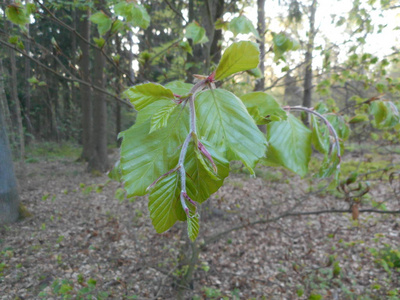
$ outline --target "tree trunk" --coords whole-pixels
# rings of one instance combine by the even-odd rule
[[[26,57],[25,60],[25,84],[24,111],[25,119],[26,123],[26,127],[29,134],[26,142],[29,144],[29,143],[34,136],[34,130],[33,126],[31,122],[31,117],[30,113],[31,107],[31,88],[30,84],[28,80],[31,76],[31,62],[30,58]],[[28,38],[24,44],[27,53],[30,53],[30,50],[31,44],[29,39]],[[28,35],[29,35],[29,31],[30,27],[28,23],[26,26]]]
[[[266,29],[265,16],[265,0],[257,0],[257,30],[259,34],[260,38],[260,43],[259,41],[260,49],[260,57],[259,68],[261,72],[261,78],[260,78],[256,80],[255,91],[264,91],[265,87],[265,79],[264,75],[265,71],[265,64],[264,66],[265,58],[265,33]]]
[[[15,134],[13,132],[13,125],[11,117],[11,115],[7,101],[5,89],[4,83],[5,84],[4,76],[4,72],[3,68],[2,59],[0,57],[0,111],[3,115],[3,119],[4,125],[6,128],[6,130],[9,134],[9,142],[12,146],[17,145],[15,138]]]
[[[14,172],[12,158],[11,154],[7,135],[6,130],[6,126],[4,120],[3,112],[1,109],[0,114],[0,169],[1,167],[0,176],[0,225],[9,223],[14,222],[18,219],[19,215],[19,199],[17,189],[17,183]],[[6,96],[0,94],[0,97]],[[2,93],[1,89],[0,93]]]
[[[15,108],[15,115],[17,123],[18,134],[19,144],[19,156],[22,162],[24,160],[25,152],[25,145],[24,132],[22,123],[22,119],[21,106],[18,96],[17,83],[17,75],[16,60],[15,53],[11,48],[9,51],[10,58],[11,74],[11,100]]]
[[[93,146],[92,139],[92,108],[91,89],[85,86],[81,85],[80,88],[81,103],[82,117],[82,142],[83,150],[81,155],[81,159],[88,161],[90,160],[93,151],[92,146]],[[82,79],[87,82],[90,82],[90,49],[88,44],[80,39],[79,44],[82,54],[79,64],[81,75],[80,73]],[[90,15],[90,9],[87,9],[87,11],[81,13],[79,17],[80,19],[80,33],[86,40],[90,40],[90,23],[89,19]],[[81,15],[86,14],[86,17]]]
[[[314,45],[315,31],[315,17],[317,1],[313,0],[313,1],[310,7],[310,17],[309,22],[310,28],[308,34],[308,40],[306,52],[305,57],[305,73],[304,84],[303,105],[305,107],[311,107],[312,85],[312,80],[313,76],[312,71],[312,54]],[[305,114],[302,121],[308,126],[308,119]]]
[[[260,38],[259,44],[260,46],[260,55],[259,68],[261,72],[261,78],[257,79],[255,86],[254,91],[264,91],[265,87],[265,79],[264,75],[265,71],[265,64],[264,66],[265,58],[265,32],[266,28],[265,19],[265,0],[257,0],[257,30],[259,34]],[[266,133],[266,125],[258,125],[258,128],[264,133]]]
[[[93,107],[93,127],[92,135],[93,139],[92,142],[93,152],[89,160],[89,171],[95,171],[105,172],[109,169],[109,164],[107,150],[107,107],[104,94],[95,90],[94,94],[95,100]],[[93,70],[94,74],[93,78],[94,84],[102,88],[105,88],[105,76],[104,72],[105,64],[105,58],[101,51],[95,48],[94,62],[94,66]]]

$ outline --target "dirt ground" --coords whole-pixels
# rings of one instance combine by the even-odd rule
[[[94,176],[86,172],[85,166],[70,159],[28,163],[17,168],[21,200],[31,215],[18,223],[0,229],[0,299],[177,299],[179,290],[182,299],[400,299],[400,256],[400,232],[400,215],[361,213],[358,221],[353,221],[350,213],[331,213],[278,217],[289,213],[349,208],[349,204],[341,196],[319,191],[314,179],[300,179],[282,170],[277,175],[268,169],[262,169],[256,179],[239,172],[227,178],[225,184],[202,208],[200,234],[196,245],[189,245],[184,224],[177,224],[165,234],[157,234],[152,227],[148,214],[146,197],[120,201],[121,187],[119,183],[109,181],[106,176]],[[389,182],[372,184],[369,198],[377,202],[385,201],[386,209],[400,210],[400,198],[393,192]],[[201,249],[192,280],[188,286],[182,286],[182,280],[188,268],[186,258],[194,248]],[[239,225],[245,225],[242,229],[229,233],[217,234]],[[366,202],[360,209],[372,208]]]

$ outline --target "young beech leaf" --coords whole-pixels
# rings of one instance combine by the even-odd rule
[[[206,35],[206,30],[202,27],[196,22],[191,22],[185,29],[185,37],[192,40],[194,44],[203,43],[209,42],[208,41],[208,39]]]
[[[240,98],[245,105],[248,111],[258,125],[266,124],[272,121],[278,121],[284,119],[287,117],[286,113],[277,102],[274,97],[269,94],[262,92],[253,92],[244,95]]]
[[[164,106],[152,116],[151,123],[150,133],[154,131],[163,127],[167,126],[167,123],[170,116],[176,107],[178,105],[171,101],[168,101],[167,105]]]
[[[188,235],[191,241],[195,241],[198,235],[199,231],[199,214],[190,212],[190,218],[187,219],[187,225]]]
[[[167,176],[160,179],[160,180],[155,186],[150,193],[148,207],[153,226],[158,233],[164,232],[173,226],[178,220],[182,221],[186,220],[187,217],[181,205],[180,198],[179,172],[173,172]]]
[[[259,63],[259,55],[260,55],[258,47],[256,43],[248,41],[240,41],[242,42],[234,43],[228,47],[223,54],[218,66],[216,70],[216,80],[221,80],[235,73],[252,69],[257,67]]]
[[[209,143],[202,140],[202,144],[207,148],[213,159],[217,168],[217,174],[214,173],[211,165],[207,166],[208,162],[204,160],[205,166],[194,150],[194,142],[189,145],[188,151],[185,162],[185,167],[187,175],[187,188],[189,197],[195,201],[201,203],[208,199],[210,195],[216,192],[223,184],[224,179],[229,175],[229,162]]]
[[[104,12],[100,11],[99,11],[90,16],[90,21],[97,25],[98,27],[98,31],[100,35],[103,35],[110,30],[112,25],[112,21]]]
[[[303,177],[308,171],[308,165],[311,154],[311,131],[299,120],[292,115],[289,115],[286,121],[270,122],[272,123],[267,124],[267,139],[269,143],[267,154],[266,163],[272,165],[278,165],[283,166]]]
[[[329,151],[330,145],[330,139],[329,130],[326,125],[320,125],[318,118],[314,115],[311,115],[312,137],[312,143],[316,150],[326,155]]]
[[[123,138],[121,149],[121,160],[122,178],[129,197],[134,196],[145,195],[147,187],[163,174],[176,167],[179,156],[179,150],[188,132],[188,115],[187,108],[183,111],[176,109],[171,116],[175,122],[170,121],[167,126],[160,129],[149,134],[150,126],[150,118],[142,123],[134,125],[122,134]]]
[[[29,23],[29,16],[23,6],[20,6],[20,4],[10,4],[12,5],[8,5],[5,12],[8,19],[15,24],[24,26],[25,24]]]
[[[147,12],[147,11],[144,7],[133,2],[128,2],[122,1],[120,2],[114,6],[114,10],[116,14],[121,16],[125,18],[127,22],[131,23],[134,26],[138,26],[144,29],[145,29],[149,26],[150,22],[150,17]]]
[[[174,94],[181,95],[181,96],[184,95],[189,94],[189,93],[193,86],[192,84],[187,83],[180,81],[173,81],[166,84],[165,87],[173,91]]]
[[[266,139],[256,125],[254,121],[247,111],[242,101],[233,94],[225,90],[218,89],[204,91],[200,93],[195,102],[196,107],[198,128],[200,137],[216,147],[216,149],[225,155],[228,160],[241,160],[253,175],[254,173],[253,169],[260,158],[264,157],[267,147]]]
[[[137,111],[139,111],[144,108],[148,105],[156,101],[169,99],[174,100],[175,98],[173,93],[170,89],[166,88],[159,84],[153,83],[147,83],[145,84],[137,85],[130,88],[124,92],[124,96],[129,99],[129,100],[134,106]]]
[[[259,39],[260,38],[258,33],[253,24],[248,18],[242,15],[233,19],[229,24],[228,26],[228,30],[230,30],[235,36],[239,34],[244,34],[253,33],[255,37]]]

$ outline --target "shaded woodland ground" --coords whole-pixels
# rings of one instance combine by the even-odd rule
[[[326,185],[311,178],[302,179],[284,170],[262,167],[257,170],[257,178],[251,178],[237,165],[232,166],[233,174],[225,180],[225,184],[202,208],[201,216],[202,220],[198,243],[203,243],[193,276],[193,281],[186,287],[180,283],[189,267],[185,258],[190,251],[185,225],[177,224],[165,234],[160,235],[155,232],[148,216],[146,196],[124,201],[120,184],[111,181],[104,175],[88,174],[83,164],[76,162],[75,154],[79,154],[79,149],[72,148],[72,155],[58,154],[50,145],[32,154],[23,166],[17,164],[16,171],[19,182],[21,202],[26,206],[25,219],[13,225],[0,228],[0,299],[176,299],[178,295],[184,299],[400,299],[400,220],[398,214],[383,214],[361,213],[358,221],[353,221],[351,213],[334,213],[278,217],[283,215],[298,212],[349,209],[349,204],[336,189],[322,188]],[[346,153],[343,171],[349,173],[359,167],[360,174],[369,172],[370,191],[362,202],[361,209],[387,209],[400,211],[400,199],[395,182],[379,181],[382,176],[387,179],[391,171],[398,169],[399,154],[386,154],[382,149],[367,152],[363,146]],[[216,235],[240,224],[249,224],[259,219],[261,224],[248,226],[229,234]],[[386,165],[391,164],[387,172],[377,171]],[[114,161],[117,155],[115,149],[111,156]],[[311,165],[318,165],[317,158]]]

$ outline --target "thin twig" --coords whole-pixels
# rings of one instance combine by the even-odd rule
[[[43,10],[49,14],[51,19],[69,31],[73,33],[80,39],[92,47],[100,51],[101,51],[102,54],[107,60],[116,70],[122,74],[124,74],[131,84],[135,84],[135,80],[131,78],[129,74],[118,66],[111,57],[108,56],[104,51],[104,46],[101,48],[96,45],[85,38],[74,28],[73,28],[61,20],[56,16],[43,4],[38,1],[39,0],[34,0]]]
[[[352,209],[331,209],[329,210],[325,210],[302,212],[287,212],[280,215],[276,217],[268,219],[260,219],[246,224],[242,224],[219,233],[210,237],[206,238],[204,242],[203,247],[218,240],[222,237],[227,235],[232,232],[240,230],[246,227],[253,226],[259,224],[265,224],[275,222],[279,220],[284,218],[296,216],[317,215],[323,214],[342,213],[352,213]],[[360,209],[358,213],[366,213],[389,214],[400,214],[400,210],[389,211],[389,210],[365,209]]]
[[[184,16],[174,7],[173,6],[168,0],[164,0],[173,12],[178,15],[181,19],[187,23],[188,23],[188,22]]]
[[[87,82],[76,77],[75,76],[67,77],[59,73],[42,63],[38,60],[32,57],[24,51],[11,44],[0,39],[0,44],[12,49],[17,52],[28,58],[34,62],[39,66],[43,68],[61,78],[67,81],[73,82],[77,82],[81,84],[94,89],[95,90],[105,94],[113,98],[123,104],[127,105],[127,106],[132,108],[133,106],[128,102],[120,98],[116,95],[111,93],[106,90],[95,85],[89,82]],[[106,101],[111,102],[113,102],[109,99],[106,99]]]

